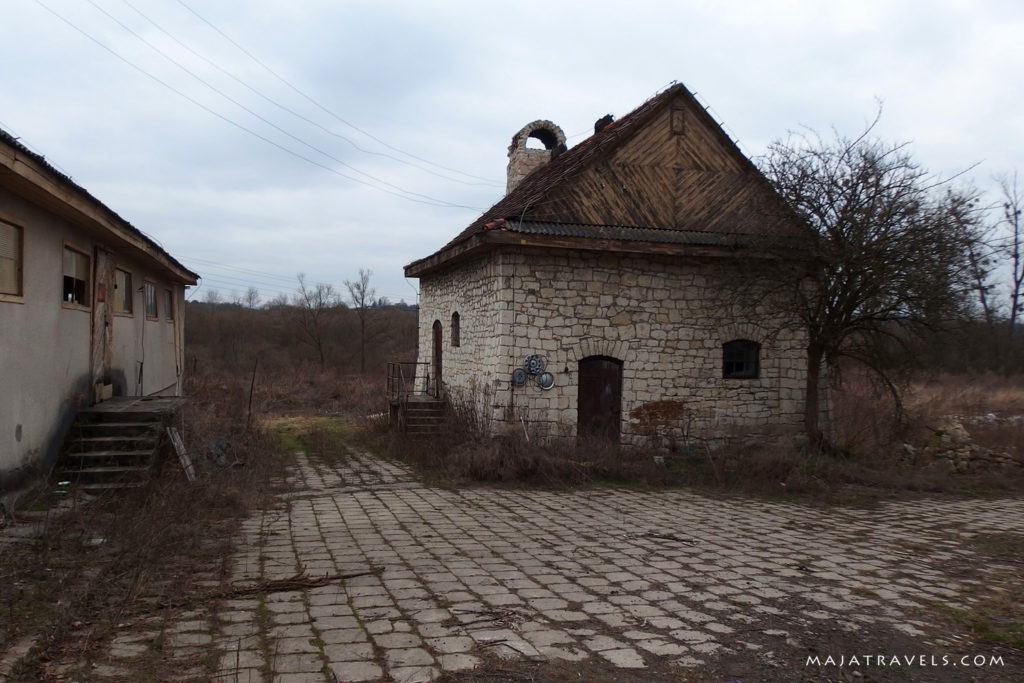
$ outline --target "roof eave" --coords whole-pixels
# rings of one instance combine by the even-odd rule
[[[197,285],[199,276],[185,267],[152,240],[74,182],[60,174],[41,158],[29,151],[24,151],[8,143],[0,146],[0,176],[8,174],[8,179],[2,183],[13,188],[31,186],[35,191],[35,196],[29,200],[76,223],[109,235],[119,242],[139,251],[158,263],[172,278],[185,285]]]
[[[430,256],[405,266],[405,276],[419,278],[424,277],[466,261],[485,252],[504,246],[613,253],[643,256],[666,256],[700,258],[735,258],[739,256],[773,261],[779,256],[770,250],[762,250],[757,243],[718,245],[654,242],[616,239],[523,234],[501,230],[476,234],[469,239],[441,250]]]

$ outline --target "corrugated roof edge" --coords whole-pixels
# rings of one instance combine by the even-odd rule
[[[16,150],[32,159],[59,182],[84,197],[102,211],[107,213],[116,223],[142,240],[158,254],[168,261],[170,265],[179,270],[184,279],[191,279],[190,284],[195,285],[199,278],[198,274],[188,269],[151,238],[122,217],[65,174],[58,170],[41,155],[28,148],[15,137],[0,127],[0,140]]]
[[[516,233],[573,237],[587,237],[601,239],[657,243],[729,246],[748,246],[771,242],[778,242],[781,238],[775,235],[762,235],[743,233],[730,233],[672,229],[672,228],[583,224],[531,221],[502,221],[498,228]]]

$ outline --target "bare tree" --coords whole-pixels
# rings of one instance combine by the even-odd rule
[[[369,314],[369,310],[374,304],[375,289],[370,284],[370,279],[373,271],[361,269],[359,271],[359,278],[355,281],[345,281],[345,285],[349,293],[350,301],[358,316],[360,327],[360,372],[365,375],[366,367],[367,319]]]
[[[295,300],[295,305],[298,311],[298,320],[304,338],[316,351],[321,367],[325,367],[326,359],[325,349],[327,337],[327,321],[337,309],[340,299],[332,285],[323,283],[312,285],[306,283],[305,274],[299,273],[297,277],[299,285]]]
[[[1024,234],[1021,229],[1020,220],[1024,201],[1015,171],[1012,176],[1003,176],[998,180],[1003,194],[1003,221],[1009,232],[1005,244],[1005,250],[1010,259],[1011,272],[1010,285],[1010,306],[1008,326],[1009,338],[1015,337],[1018,318],[1023,306],[1021,299],[1024,294]]]
[[[243,303],[247,308],[254,309],[258,307],[261,301],[261,297],[257,288],[253,286],[249,286],[243,298]]]
[[[818,446],[826,443],[819,424],[821,370],[845,357],[862,363],[874,370],[898,400],[899,393],[878,353],[881,348],[904,345],[910,334],[938,326],[963,312],[973,286],[969,253],[978,240],[976,213],[965,210],[977,204],[974,190],[954,190],[948,180],[935,179],[910,157],[906,144],[888,144],[871,135],[877,120],[853,140],[837,134],[829,141],[812,132],[773,142],[762,163],[764,173],[790,207],[814,232],[803,261],[782,260],[768,275],[788,315],[799,319],[807,331],[804,425],[808,437]]]
[[[223,299],[219,291],[215,289],[207,290],[204,298],[204,302],[208,304],[219,304],[223,303]]]

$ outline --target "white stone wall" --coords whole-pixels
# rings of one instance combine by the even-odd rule
[[[525,424],[538,435],[575,437],[577,418],[578,362],[588,356],[608,356],[623,361],[622,442],[669,446],[689,437],[716,438],[733,432],[760,433],[797,427],[802,423],[805,346],[802,332],[783,320],[773,319],[767,307],[754,304],[756,297],[740,292],[738,267],[749,268],[749,262],[640,257],[578,252],[504,249],[448,274],[425,278],[421,285],[420,360],[430,360],[433,320],[441,320],[445,330],[444,380],[451,396],[482,399],[479,406],[487,418]],[[735,339],[750,339],[761,344],[758,379],[723,379],[722,375],[722,343]],[[512,388],[510,374],[530,354],[542,354],[556,379],[556,387],[544,391],[531,382],[526,387]],[[461,317],[461,348],[450,347],[450,314],[457,309]]]
[[[502,280],[499,274],[499,257],[492,254],[443,273],[423,278],[420,284],[419,337],[419,362],[428,364],[417,366],[416,390],[425,391],[434,379],[431,365],[433,353],[433,326],[435,321],[441,321],[443,344],[442,374],[446,393],[453,401],[467,401],[475,403],[483,416],[490,417],[487,396],[493,393],[493,380],[499,374],[497,344],[501,336],[499,324],[509,316],[499,311]],[[452,315],[459,313],[460,345],[456,347],[452,342]],[[429,383],[425,372],[431,372]]]

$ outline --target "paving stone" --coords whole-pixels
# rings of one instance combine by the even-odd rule
[[[167,644],[173,648],[181,648],[193,646],[200,646],[209,644],[214,640],[209,632],[185,632],[183,633],[170,634],[167,639]]]
[[[380,666],[374,662],[370,661],[347,661],[345,662],[331,663],[330,668],[335,680],[344,683],[381,680],[384,676],[384,672]]]
[[[391,633],[373,636],[374,642],[380,647],[387,649],[396,649],[413,648],[422,645],[423,641],[418,635],[410,633]]]
[[[323,647],[323,656],[330,662],[341,662],[371,660],[374,658],[374,649],[372,644],[367,641],[342,644],[325,644]]]
[[[441,670],[455,672],[469,670],[480,666],[481,660],[475,656],[459,653],[441,655],[438,660]]]
[[[389,673],[392,679],[397,683],[425,683],[433,680],[441,674],[436,668],[430,667],[414,666],[416,667],[401,667],[389,669]]]
[[[280,674],[291,673],[314,673],[322,671],[323,663],[321,659],[318,655],[304,653],[286,654],[272,654],[269,660],[269,666],[276,672]]]
[[[337,629],[327,630],[320,633],[320,640],[326,644],[340,644],[367,641],[367,635],[365,631],[361,629]]]
[[[645,668],[646,665],[642,657],[633,648],[623,648],[625,649],[602,650],[598,654],[620,668]]]
[[[229,651],[223,653],[218,661],[218,671],[229,671],[255,669],[261,668],[264,664],[264,658],[262,652],[255,650],[240,650],[236,651]]]
[[[242,523],[246,546],[230,562],[232,576],[257,580],[292,576],[299,564],[314,572],[360,572],[383,566],[387,570],[322,587],[266,595],[266,610],[273,624],[266,634],[270,646],[300,651],[316,637],[339,680],[426,679],[479,665],[475,647],[511,660],[528,656],[574,661],[596,656],[622,667],[643,667],[645,656],[668,657],[684,666],[699,666],[726,644],[754,659],[770,655],[733,636],[771,625],[800,605],[796,618],[837,625],[847,631],[897,629],[926,645],[950,636],[906,617],[934,604],[970,607],[960,596],[977,592],[986,582],[945,575],[947,563],[976,561],[969,539],[981,533],[1024,533],[1024,501],[949,501],[939,510],[927,500],[886,503],[873,510],[822,510],[740,499],[711,499],[690,491],[638,492],[620,489],[579,493],[479,488],[453,492],[419,485],[403,466],[356,453],[330,464],[300,455],[290,480],[297,489],[285,496],[290,507],[278,506]],[[199,609],[181,615],[167,633],[196,639],[172,648],[175,657],[196,657],[213,648],[222,662],[234,652],[259,653],[257,599],[225,600],[216,616]],[[322,660],[311,652],[279,653],[270,673],[322,680]],[[683,528],[694,543],[685,545],[642,534],[677,534]],[[930,549],[907,563],[908,539]],[[763,636],[797,645],[786,631],[768,628]],[[212,643],[206,621],[215,617],[219,628]],[[381,654],[393,661],[386,672],[375,659]]]
[[[385,654],[390,671],[397,667],[432,665],[434,661],[433,657],[426,649],[413,647],[414,648],[402,648],[388,649]]]
[[[271,644],[271,650],[276,653],[282,654],[316,653],[320,649],[314,642],[312,638],[298,637],[300,638],[285,638],[274,640]]]

